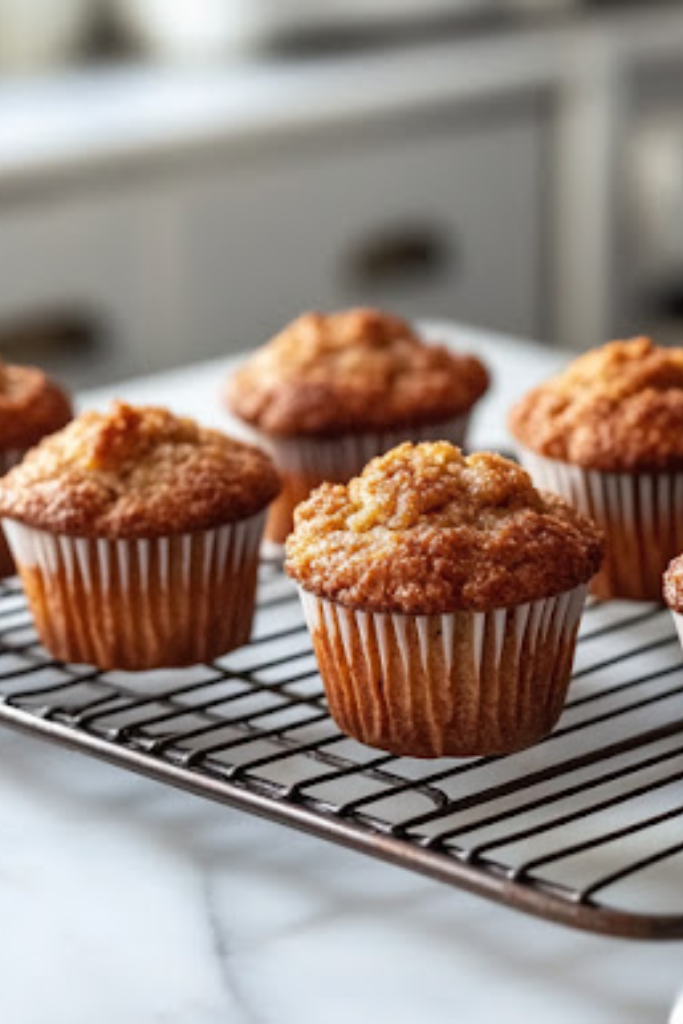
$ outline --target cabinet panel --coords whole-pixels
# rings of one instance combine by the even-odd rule
[[[412,317],[446,317],[530,336],[541,333],[545,172],[545,123],[537,105],[512,103],[498,110],[472,111],[467,123],[444,116],[334,135],[327,131],[279,146],[215,150],[201,159],[197,154],[103,182],[92,179],[65,184],[63,191],[0,210],[0,325],[13,317],[66,309],[92,316],[106,346],[98,351],[102,381],[255,346],[305,308],[333,309],[355,304],[378,304]]]
[[[256,344],[290,317],[309,307],[332,308],[357,303],[382,304],[411,316],[444,316],[530,336],[539,332],[543,292],[544,125],[533,107],[467,127],[445,121],[425,128],[417,124],[399,135],[368,136],[332,146],[205,174],[188,184],[183,201],[186,220],[186,297],[194,331],[217,351]]]
[[[105,191],[93,180],[0,210],[0,332],[7,325],[58,320],[65,314],[91,326],[94,344],[90,352],[84,350],[80,365],[74,365],[74,355],[54,353],[54,365],[59,371],[63,368],[74,382],[84,383],[121,377],[183,361],[187,337],[174,302],[178,283],[173,273],[185,244],[173,231],[175,206],[162,196],[158,198],[153,184],[115,183]],[[31,359],[33,353],[12,352],[13,357]],[[48,366],[53,365],[49,351],[44,357]]]

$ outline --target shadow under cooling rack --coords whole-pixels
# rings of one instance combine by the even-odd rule
[[[54,662],[39,644],[17,580],[0,583],[0,722],[215,800],[241,808],[541,916],[592,931],[640,939],[683,939],[683,662],[668,612],[658,607],[615,602],[590,605],[584,617],[569,700],[558,728],[544,743],[511,757],[426,762],[382,754],[344,737],[330,720],[295,591],[277,566],[269,562],[262,567],[259,609],[252,643],[215,663],[186,670],[137,674],[105,672]]]

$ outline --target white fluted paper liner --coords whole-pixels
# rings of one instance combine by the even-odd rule
[[[14,574],[15,570],[14,562],[11,555],[4,533],[0,527],[0,578]],[[0,477],[5,474],[22,460],[25,453],[24,449],[7,449],[0,452]]]
[[[681,644],[683,647],[683,614],[677,612],[672,609],[671,613],[675,626]]]
[[[629,473],[613,473],[587,469],[538,455],[520,447],[520,460],[532,477],[535,485],[558,494],[591,518],[606,531],[608,548],[602,569],[594,581],[594,591],[600,596],[618,596],[636,599],[661,600],[663,574],[671,560],[683,550],[683,472]]]
[[[302,603],[333,717],[344,731],[370,745],[413,756],[456,756],[505,752],[531,744],[551,730],[563,706],[571,670],[576,634],[588,587],[583,585],[561,595],[505,609],[482,612],[459,611],[440,615],[404,615],[353,610],[299,588]]]
[[[259,550],[265,517],[264,511],[243,521],[200,532],[173,537],[108,540],[55,535],[6,518],[3,523],[42,641],[59,659],[111,668],[138,669],[191,664],[215,658],[248,641],[253,613]]]
[[[417,443],[429,441],[446,440],[460,446],[464,443],[469,417],[469,413],[441,423],[383,431],[344,434],[333,438],[271,438],[268,443],[278,466],[284,471],[336,482],[343,482],[358,474],[371,459],[388,451],[406,441]]]

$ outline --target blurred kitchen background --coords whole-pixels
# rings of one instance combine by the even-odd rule
[[[44,364],[75,385],[101,383],[256,346],[303,309],[375,303],[414,317],[450,318],[579,349],[619,335],[648,331],[661,340],[683,340],[683,2],[570,0],[0,0],[0,356]]]

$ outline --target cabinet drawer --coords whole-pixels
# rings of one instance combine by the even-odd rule
[[[219,150],[200,160],[197,155],[106,182],[82,181],[22,207],[0,209],[0,324],[29,313],[66,309],[90,318],[107,345],[99,350],[101,378],[149,370],[255,346],[302,310],[364,304],[384,306],[411,317],[446,317],[529,336],[541,333],[543,279],[546,124],[542,105],[510,101],[499,109],[471,110],[468,120],[442,115],[333,133],[327,129],[281,145]]]
[[[121,376],[149,367],[149,361],[140,351],[152,328],[148,305],[149,282],[145,281],[145,197],[126,190],[105,191],[83,188],[77,196],[67,191],[36,198],[25,204],[0,209],[0,331],[19,325],[58,322],[65,317],[81,323],[92,338],[92,350],[84,353],[85,363],[72,378],[79,381],[97,379],[100,371]],[[50,360],[53,356],[70,366],[71,353],[38,351],[38,358]],[[33,360],[36,352],[11,351],[12,358]]]
[[[370,133],[291,154],[203,174],[188,185],[184,196],[187,298],[195,339],[206,338],[216,351],[255,344],[286,320],[306,308],[333,308],[356,303],[384,305],[410,316],[444,316],[529,336],[539,333],[543,294],[545,131],[541,109],[530,103],[460,123],[448,118]]]

